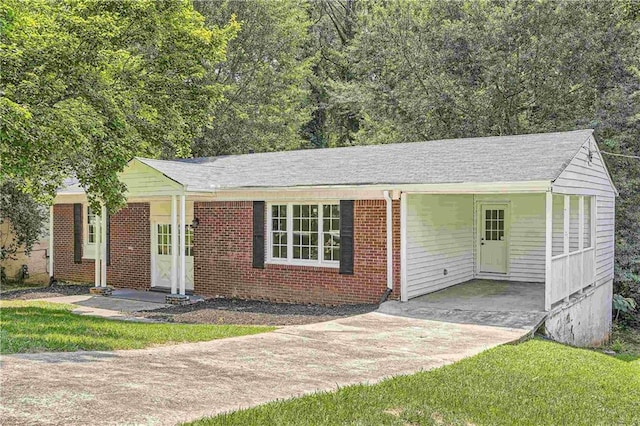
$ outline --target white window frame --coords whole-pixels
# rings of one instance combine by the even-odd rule
[[[330,201],[325,200],[316,202],[307,201],[287,202],[271,202],[267,203],[267,213],[266,217],[267,223],[266,229],[267,233],[266,239],[266,263],[271,264],[309,266],[317,266],[335,268],[339,268],[340,264],[339,260],[324,260],[323,215],[323,206],[328,205],[339,205],[340,201]],[[314,205],[318,206],[318,260],[293,259],[293,205]],[[287,228],[287,259],[281,258],[274,258],[272,255],[272,206],[276,205],[285,205],[287,214],[286,218]]]
[[[90,206],[87,204],[83,204],[83,213],[82,217],[83,223],[83,253],[82,258],[87,259],[95,259],[96,249],[96,242],[89,242],[89,224],[88,220],[89,216],[89,210]],[[95,229],[95,223],[94,225],[94,231]],[[94,219],[96,216],[94,214]],[[98,236],[96,234],[96,239]]]

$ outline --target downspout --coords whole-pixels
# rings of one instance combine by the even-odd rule
[[[385,302],[393,289],[393,218],[392,199],[388,190],[386,190],[382,193],[386,202],[386,254],[387,266],[386,270],[387,282],[387,289],[381,298],[380,303]]]

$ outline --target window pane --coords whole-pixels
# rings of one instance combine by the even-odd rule
[[[326,261],[339,261],[339,255],[340,240],[339,235],[339,205],[335,204],[333,205],[325,205],[323,209],[323,236],[322,240],[323,246],[323,259]]]
[[[271,252],[273,258],[286,259],[287,257],[287,225],[286,214],[287,210],[286,205],[274,205],[271,207],[272,219],[272,227],[271,231],[272,241],[272,248]]]

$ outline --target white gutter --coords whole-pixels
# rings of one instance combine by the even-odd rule
[[[387,251],[386,255],[387,261],[387,288],[392,291],[393,287],[393,220],[392,203],[392,199],[388,190],[386,190],[382,193],[386,202],[386,247]]]

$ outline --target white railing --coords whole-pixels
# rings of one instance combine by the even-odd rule
[[[595,249],[591,247],[580,251],[556,256],[551,259],[551,275],[549,292],[550,304],[554,304],[560,301],[568,299],[572,295],[582,291],[595,283]]]

